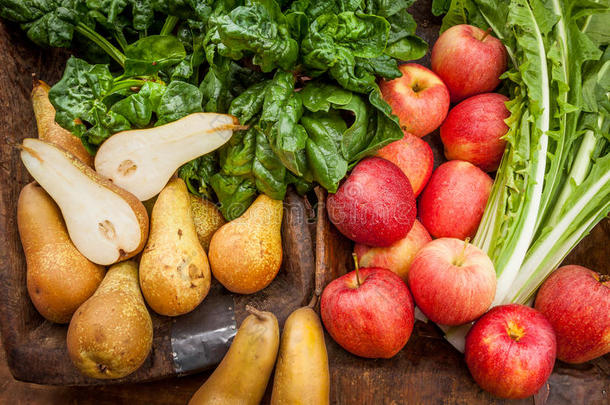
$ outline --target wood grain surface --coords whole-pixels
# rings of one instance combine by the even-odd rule
[[[43,346],[52,353],[61,337],[49,338],[49,325],[44,323],[31,304],[22,306],[25,290],[25,273],[23,264],[13,267],[15,257],[22,257],[22,251],[16,233],[15,208],[19,189],[30,180],[11,145],[17,139],[35,135],[35,122],[29,102],[33,74],[50,83],[58,81],[68,54],[60,50],[40,50],[27,41],[16,26],[0,22],[0,63],[4,68],[0,80],[0,171],[1,175],[0,206],[6,208],[1,212],[0,229],[4,245],[0,251],[0,291],[0,311],[20,321],[2,330],[3,346],[13,348],[0,353],[0,404],[100,404],[122,404],[139,405],[184,404],[205,379],[208,373],[147,383],[80,387],[48,386],[21,382],[13,379],[7,364],[7,356],[11,361],[13,369],[20,368],[19,378],[28,379],[27,373],[54,373],[58,381],[67,373],[76,372],[68,369],[70,363],[56,364],[55,355],[40,358],[38,372],[35,364],[25,363],[25,353],[15,349],[27,350],[27,345]],[[519,401],[506,401],[493,398],[479,388],[470,377],[462,356],[445,341],[435,326],[417,322],[412,336],[406,347],[395,358],[387,360],[365,360],[347,353],[326,336],[331,372],[331,404],[462,404],[466,405],[497,404],[605,405],[609,403],[610,377],[610,355],[579,366],[571,366],[558,362],[546,388],[537,397]],[[327,220],[323,206],[325,191],[317,190],[321,204],[317,207],[318,221],[311,226],[315,232],[317,275],[315,289],[319,292],[330,279],[350,268],[351,243],[343,239]],[[609,265],[610,220],[606,219],[572,253],[564,262],[580,264],[607,274]],[[429,41],[435,40],[439,21],[418,14],[420,10],[429,10],[429,1],[418,1],[414,10],[420,25],[417,32]],[[435,164],[443,160],[437,135],[425,137],[435,151]],[[300,294],[313,287],[307,280],[298,280]],[[11,285],[6,285],[5,274],[21,271]],[[164,330],[155,330],[157,336],[165,334]],[[311,260],[306,251],[302,260]],[[268,394],[263,403],[268,403]]]

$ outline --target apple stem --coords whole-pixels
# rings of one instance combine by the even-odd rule
[[[352,254],[354,261],[355,265],[356,279],[358,287],[360,287],[362,284],[359,273],[359,265],[358,258],[355,252]]]
[[[484,34],[480,40],[481,41],[482,41],[488,36],[492,33],[492,29],[491,27],[487,29]]]
[[[454,262],[455,265],[457,266],[461,266],[463,263],[465,259],[465,253],[467,248],[469,244],[470,239],[468,236],[464,241],[463,249],[462,250],[459,255]]]

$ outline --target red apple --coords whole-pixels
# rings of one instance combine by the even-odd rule
[[[472,244],[453,238],[441,238],[433,241],[424,246],[416,255],[411,265],[408,276],[408,284],[416,304],[427,317],[436,323],[453,326],[460,325],[474,320],[484,314],[491,305],[495,295],[496,285],[496,276],[493,264],[489,257],[481,250]]]
[[[510,304],[495,307],[477,321],[466,337],[465,348],[465,360],[472,376],[480,387],[498,397],[510,399],[522,399],[533,395],[545,384],[553,369],[556,351],[556,339],[551,324],[541,313],[532,308],[522,305]]]
[[[346,350],[358,356],[370,358],[389,358],[398,353],[407,342],[412,332],[414,321],[414,304],[406,284],[394,273],[386,269],[374,267],[353,271],[332,281],[324,290],[321,298],[320,311],[322,320],[331,337]]]
[[[551,322],[557,337],[557,358],[568,363],[582,363],[604,355],[610,352],[610,276],[600,274],[581,266],[575,265],[567,265],[558,269],[547,279],[538,292],[535,307]]]
[[[493,181],[488,175],[472,164],[464,161],[454,160],[443,164],[434,171],[428,184],[422,194],[419,206],[419,213],[422,223],[434,238],[451,237],[461,239],[474,236],[483,214],[491,189]]]
[[[403,139],[391,143],[380,149],[375,155],[387,159],[395,164],[402,170],[409,180],[416,198],[420,194],[428,181],[432,173],[434,163],[432,150],[426,142],[419,138],[409,133],[405,133]]]
[[[431,240],[430,235],[419,221],[415,220],[413,226],[406,237],[387,247],[372,247],[360,244],[355,244],[354,251],[360,264],[365,267],[380,267],[388,269],[400,276],[406,282],[409,269],[414,258],[418,251]]]
[[[371,157],[361,161],[341,185],[335,194],[329,194],[327,201],[327,210],[330,219],[342,234],[355,242],[372,246],[388,246],[405,237],[412,227],[416,214],[416,204],[412,189],[408,179],[402,171],[394,164],[387,160],[376,157]]]
[[[463,101],[452,109],[440,129],[441,139],[444,145],[445,156],[450,160],[457,159],[470,162],[487,172],[494,171],[498,168],[507,142],[502,137],[508,132],[508,127],[504,121],[511,114],[504,104],[509,99],[503,95],[495,93],[486,93],[471,97]]]
[[[446,117],[449,107],[449,91],[443,82],[435,73],[420,65],[413,63],[409,63],[399,66],[402,76],[391,81],[381,80],[380,87],[383,98],[391,107],[393,112],[399,119],[400,124],[403,130],[419,137],[423,137],[438,128]]]
[[[473,26],[461,24],[451,27],[441,34],[433,47],[431,55],[431,62],[432,70],[446,83],[451,95],[451,102],[455,103],[474,95],[492,91],[500,84],[500,76],[507,70],[507,51],[501,41],[494,37],[489,32]]]

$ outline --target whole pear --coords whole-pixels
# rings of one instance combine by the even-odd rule
[[[215,371],[199,389],[189,401],[189,405],[258,405],[262,399],[276,359],[279,345],[279,327],[276,317],[270,312],[259,311],[250,307],[246,307],[251,314],[242,323],[227,353]]]
[[[330,381],[328,359],[323,330],[319,317],[311,307],[302,307],[293,312],[287,319],[283,330],[278,358],[275,370],[274,382],[271,400],[271,405],[329,405]]]
[[[206,252],[209,250],[209,246],[213,235],[218,229],[226,223],[224,218],[216,206],[210,201],[195,195],[189,194],[191,205],[192,216],[198,238],[200,243]]]
[[[207,294],[210,288],[211,276],[208,262],[205,252],[199,242],[191,214],[190,200],[186,186],[182,179],[176,178],[170,181],[158,196],[152,211],[150,235],[140,261],[140,286],[147,303],[157,313],[168,316],[176,316],[190,312],[200,304]]]
[[[27,263],[27,287],[30,298],[40,314],[50,321],[58,323],[68,323],[78,307],[94,293],[104,277],[105,271],[104,267],[91,262],[79,252],[71,241],[59,208],[48,194],[37,183],[30,183],[23,188],[18,199],[17,219],[19,232]]]
[[[261,194],[246,211],[242,216],[222,226],[213,236],[210,244],[209,257],[213,275],[224,287],[233,292],[241,294],[250,294],[261,290],[271,283],[279,271],[282,261],[281,225],[283,212],[283,201],[275,200]]]
[[[152,320],[146,307],[138,286],[138,269],[135,262],[127,261],[115,265],[110,268],[97,291],[75,313],[68,328],[67,345],[69,356],[76,367],[87,376],[100,379],[115,379],[129,375],[141,366],[151,350],[153,334]]]

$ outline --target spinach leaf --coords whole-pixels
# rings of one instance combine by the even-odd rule
[[[440,16],[447,13],[449,10],[451,4],[451,0],[433,0],[432,2],[432,6],[431,10],[433,15],[437,16]]]
[[[303,112],[303,106],[299,93],[294,91],[295,79],[291,73],[278,70],[266,89],[260,121],[260,125],[263,131],[268,138],[272,149],[281,160],[284,165],[297,176],[309,177],[305,153],[305,146],[307,138],[307,134],[304,128],[298,124]]]
[[[233,100],[229,109],[229,114],[236,116],[239,120],[240,123],[244,124],[250,121],[255,116],[259,114],[262,109],[267,87],[270,82],[268,81],[263,81],[253,85],[239,95]]]
[[[226,219],[230,221],[242,215],[255,199],[257,194],[257,189],[255,183],[251,178],[227,175],[219,171],[210,178],[210,183],[218,198],[220,211]]]
[[[178,171],[178,176],[184,180],[190,192],[210,200],[213,198],[213,191],[210,185],[210,180],[213,175],[218,172],[218,159],[216,153],[209,153],[198,158],[182,166]]]
[[[392,79],[403,76],[398,67],[397,60],[385,54],[375,58],[356,58],[356,69],[361,69],[371,74],[388,79]]]
[[[176,65],[186,58],[186,52],[184,46],[177,37],[168,35],[153,35],[141,39],[128,46],[125,50],[125,76],[143,76],[153,74],[170,67]]]
[[[342,156],[340,150],[340,142],[343,135],[347,128],[346,124],[338,114],[321,113],[304,116],[301,121],[309,136],[306,146],[307,159],[313,175],[313,179],[325,188],[332,193],[336,192],[340,181],[347,174],[348,163]]]
[[[291,37],[289,25],[274,0],[265,1],[267,7],[260,2],[253,2],[246,6],[237,7],[228,14],[210,17],[211,28],[217,31],[212,41],[223,46],[218,48],[219,54],[237,61],[247,55],[253,55],[252,63],[260,66],[263,72],[269,72],[277,67],[289,70],[295,65],[298,53],[298,43]]]
[[[167,87],[161,98],[157,112],[157,119],[156,126],[162,125],[174,121],[192,113],[198,112],[202,112],[202,94],[198,88],[191,84],[179,81],[173,81]]]
[[[309,111],[314,112],[322,111],[329,112],[331,106],[340,106],[348,104],[352,99],[353,93],[333,85],[328,84],[320,81],[311,81],[301,91],[300,93],[303,104]]]
[[[258,131],[254,127],[250,127],[248,130],[235,132],[227,144],[222,147],[219,152],[220,160],[220,166],[223,172],[232,176],[249,176],[252,172],[252,165],[255,155],[255,151]]]
[[[265,134],[259,129],[255,127],[253,130],[256,134],[256,139],[255,158],[252,165],[252,172],[254,176],[256,185],[258,190],[263,193],[274,199],[283,200],[285,195],[287,186],[286,181],[286,168],[281,161],[273,151]]]
[[[382,55],[388,40],[390,25],[384,18],[377,16],[351,12],[344,12],[339,14],[325,14],[320,16],[311,24],[309,32],[302,42],[301,50],[303,62],[307,68],[311,69],[314,75],[319,75],[328,70],[333,78],[346,89],[358,92],[367,93],[375,82],[375,76],[369,71],[357,65],[356,58],[376,58]]]

